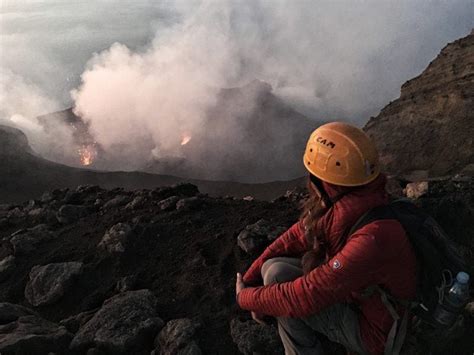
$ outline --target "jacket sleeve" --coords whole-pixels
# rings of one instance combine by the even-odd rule
[[[362,290],[374,283],[373,273],[384,264],[376,239],[371,235],[358,234],[353,236],[347,243],[344,248],[327,263],[315,269],[307,275],[301,277],[291,282],[253,288],[247,288],[241,291],[238,296],[238,302],[241,308],[251,311],[256,311],[268,315],[279,317],[293,317],[297,318],[316,314],[322,309],[345,300],[354,292]]]
[[[305,237],[304,228],[300,220],[291,227],[271,244],[264,251],[252,264],[245,274],[243,278],[244,283],[251,285],[261,284],[261,267],[266,260],[279,256],[299,256],[309,249],[309,245]]]

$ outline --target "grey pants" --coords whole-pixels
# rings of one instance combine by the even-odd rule
[[[357,313],[346,304],[337,304],[321,311],[317,314],[302,318],[285,318],[281,317],[277,318],[279,333],[284,346],[286,355],[320,355],[324,354],[321,344],[318,338],[318,333],[322,333],[332,341],[342,344],[347,349],[360,354],[367,354],[361,342]],[[268,260],[264,263],[261,271],[265,286],[266,285],[291,281],[303,275],[300,259],[281,257]]]

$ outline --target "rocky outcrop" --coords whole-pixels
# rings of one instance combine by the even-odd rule
[[[185,318],[183,319],[177,319],[169,321],[159,334],[155,341],[156,348],[153,354],[168,355],[166,354],[181,355],[201,355],[202,353],[196,341],[196,332],[200,325],[196,322]]]
[[[29,280],[25,289],[25,297],[31,305],[38,306],[52,304],[58,301],[72,285],[75,278],[81,274],[83,264],[80,262],[68,262],[64,263],[56,263],[43,266],[37,266],[33,267],[29,275]]]
[[[121,253],[125,252],[126,247],[129,240],[133,235],[133,231],[129,224],[122,223],[118,223],[112,227],[106,232],[101,241],[98,245],[98,247],[105,250],[110,253]]]
[[[90,213],[88,208],[84,206],[72,205],[67,204],[62,206],[61,207],[57,213],[56,217],[60,223],[67,224],[86,216]]]
[[[119,294],[105,301],[104,304],[85,325],[81,327],[71,343],[70,348],[75,351],[84,351],[88,349],[93,348],[115,354],[128,354],[136,352],[139,349],[145,348],[153,341],[153,337],[163,325],[163,321],[158,316],[156,312],[157,298],[148,290],[139,290]]]
[[[397,175],[405,174],[408,179],[416,180],[456,173],[474,174],[474,101],[474,34],[472,33],[466,37],[449,44],[440,53],[419,76],[402,85],[400,98],[386,106],[377,117],[371,118],[364,128],[377,144],[381,154],[381,160],[388,172]]]
[[[120,189],[107,190],[94,186],[82,186],[72,190],[60,189],[43,195],[40,199],[14,205],[0,206],[0,216],[6,216],[12,210],[18,209],[18,216],[6,218],[0,234],[0,302],[14,301],[23,304],[36,299],[50,299],[33,310],[18,306],[0,306],[0,340],[12,349],[1,353],[20,352],[32,346],[28,339],[38,339],[40,352],[106,354],[111,353],[156,354],[278,354],[281,348],[275,325],[262,326],[250,320],[247,312],[237,311],[235,304],[235,273],[245,271],[255,258],[240,247],[251,251],[253,247],[264,248],[299,218],[300,199],[306,196],[304,191],[294,190],[270,202],[249,199],[215,198],[200,194],[194,185],[185,184],[147,190],[127,191]],[[393,195],[410,195],[414,201],[434,216],[461,249],[470,265],[474,265],[474,178],[456,176],[444,179],[432,179],[408,185],[405,179],[391,177]],[[64,205],[84,206],[90,209],[88,215],[62,223],[55,219],[36,227],[36,218],[25,212],[39,207],[55,213]],[[473,340],[467,334],[449,345],[453,353],[463,354]],[[133,207],[103,208],[117,196],[126,196],[130,202],[139,201]],[[80,277],[73,277],[65,266],[71,263],[82,263]],[[474,319],[466,314],[466,329],[472,329]],[[345,354],[328,345],[326,352],[333,354]],[[170,197],[168,208],[161,208]],[[29,252],[15,253],[15,249]]]
[[[231,335],[234,341],[237,345],[241,353],[246,355],[261,354],[284,354],[284,350],[276,328],[273,326],[260,325],[252,320],[243,321],[236,318],[231,321],[230,325]]]
[[[274,240],[283,233],[286,229],[285,227],[277,226],[273,225],[267,221],[262,219],[251,225],[246,226],[244,230],[240,232],[237,238],[238,244],[240,248],[244,251],[249,254],[255,254],[260,251],[263,247],[267,245]]]
[[[9,239],[9,242],[12,246],[15,255],[26,255],[32,253],[40,244],[55,238],[55,236],[44,223],[31,228],[25,229],[21,229],[11,235]]]
[[[66,350],[72,338],[72,334],[67,331],[65,327],[56,324],[48,321],[40,317],[32,311],[24,307],[8,303],[0,303],[0,353],[5,354],[36,354],[65,353]]]

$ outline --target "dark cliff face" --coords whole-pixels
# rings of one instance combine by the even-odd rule
[[[382,161],[389,173],[400,175],[430,177],[459,173],[474,173],[474,32],[469,35],[447,45],[419,76],[402,85],[400,98],[386,106],[377,117],[371,118],[364,129],[376,142],[380,151]]]

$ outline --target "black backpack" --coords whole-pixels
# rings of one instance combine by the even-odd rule
[[[411,305],[410,310],[422,323],[421,328],[431,333],[439,327],[433,318],[433,314],[438,304],[442,302],[444,295],[450,288],[458,272],[467,270],[465,263],[451,240],[435,220],[421,209],[405,198],[392,202],[388,205],[373,208],[361,217],[351,229],[348,235],[350,235],[364,226],[377,220],[390,219],[397,219],[405,230],[414,250],[417,260],[418,268],[416,300],[395,300],[377,286],[381,293],[384,303],[389,299],[392,303],[403,302]]]

